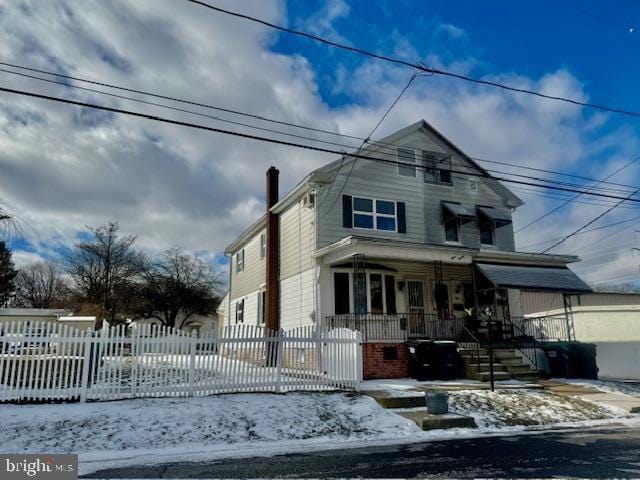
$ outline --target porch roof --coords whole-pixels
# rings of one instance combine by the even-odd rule
[[[520,265],[491,264],[475,263],[479,270],[495,287],[561,292],[566,293],[588,293],[592,291],[589,286],[568,268],[564,267],[524,266]]]
[[[321,259],[325,265],[333,265],[349,261],[354,254],[364,254],[367,260],[391,260],[425,262],[441,261],[448,263],[470,264],[475,261],[529,265],[542,265],[563,267],[568,263],[579,261],[578,257],[565,255],[541,254],[492,250],[479,250],[461,246],[414,243],[388,239],[358,236],[349,236],[319,249],[315,253],[315,257]]]

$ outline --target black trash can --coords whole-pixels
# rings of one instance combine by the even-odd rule
[[[549,375],[558,378],[570,378],[570,364],[569,359],[570,357],[568,349],[565,345],[558,343],[554,345],[545,345],[543,348],[547,358],[549,369]]]
[[[434,342],[429,339],[419,339],[408,342],[408,346],[410,355],[409,368],[410,377],[419,380],[428,380],[434,378]]]
[[[457,342],[452,341],[433,341],[433,366],[434,372],[433,379],[448,380],[455,379],[460,377],[461,364],[462,364],[458,350]]]
[[[569,345],[570,355],[570,370],[571,378],[576,378],[596,380],[598,379],[598,369],[596,359],[596,345],[594,344],[576,342]]]

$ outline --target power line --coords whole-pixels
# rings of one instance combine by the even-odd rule
[[[625,199],[619,200],[621,201],[609,208],[602,213],[591,220],[573,232],[544,250],[540,253],[546,253],[550,250],[563,243],[568,239],[576,235],[585,228],[594,223],[601,218],[613,210],[621,204],[626,200],[628,200],[640,191],[639,189],[632,193]]]
[[[196,115],[218,121],[285,136],[351,149],[355,148],[354,146],[347,144],[329,141],[257,126],[206,114],[192,110],[175,107],[160,103],[140,99],[95,89],[84,87],[63,82],[44,78],[29,74],[12,71],[0,68],[0,72],[2,72],[66,87],[108,96],[175,111]],[[510,172],[507,173],[496,170],[488,169],[487,172],[498,173],[503,173],[523,178],[533,179],[544,182],[573,187],[581,188],[583,185],[538,177],[534,177]],[[393,154],[382,152],[377,152],[381,155],[397,157],[395,149]],[[398,98],[394,102],[391,108],[393,108],[399,99],[406,91],[407,87],[405,87]],[[368,138],[364,138],[361,146],[357,149],[356,154],[361,151]],[[610,191],[627,192],[622,190],[598,188],[606,192]],[[464,163],[460,162],[457,166],[467,169],[472,170]],[[369,137],[375,132],[381,123],[381,121],[374,129]],[[385,112],[385,119],[389,111]]]
[[[518,229],[515,233],[518,233],[531,226],[537,223],[543,219],[551,215],[577,199],[583,195],[580,193],[571,198],[560,205],[553,208],[542,215],[531,221],[524,226]],[[640,157],[636,157],[636,158],[627,163],[613,172],[606,176],[603,180],[607,180],[626,168],[638,161]],[[599,182],[594,185],[594,187],[600,184],[602,182]],[[590,187],[589,190],[593,190],[593,187]]]
[[[292,142],[222,129],[193,123],[176,120],[149,114],[72,100],[21,90],[4,87],[0,87],[0,91],[67,104],[117,113],[144,119],[218,133],[275,144],[343,156],[347,155],[357,158],[388,164],[407,166],[418,169],[428,169],[423,165],[352,153],[348,154],[342,151],[322,147],[300,144]],[[495,176],[483,173],[467,172],[456,170],[450,170],[452,174],[483,178],[495,181],[501,181],[561,191],[578,193],[582,192],[586,195],[616,199],[640,204],[640,199],[580,190],[572,188],[540,184]]]
[[[559,0],[546,0],[560,6],[564,8],[581,14],[600,21],[623,28],[628,31],[633,32],[633,25],[626,25],[615,20],[605,17],[598,15],[587,10],[582,9],[566,3]]]
[[[387,109],[366,138],[363,141],[355,153],[359,154],[370,138],[382,124],[389,114],[409,88],[417,76],[418,75],[414,73],[410,78],[404,87]],[[333,201],[325,213],[322,218],[326,217],[341,196],[355,167],[357,160],[355,156],[353,161],[338,194],[334,197]],[[336,174],[336,180],[342,167],[342,163]]]
[[[367,138],[341,133],[271,118],[255,114],[209,104],[122,86],[75,76],[67,75],[20,65],[0,61],[0,65],[62,78],[75,81],[153,97],[214,110],[290,127],[366,142],[372,146],[393,152],[384,155],[397,156],[397,147],[421,150],[420,146],[404,145],[380,141],[371,141]],[[263,128],[217,117],[209,116],[202,113],[166,105],[79,86],[66,82],[51,80],[8,70],[2,70],[3,72],[56,84],[70,88],[85,90],[114,97],[197,115],[202,116],[216,120],[257,129]],[[468,157],[475,161],[484,162],[555,175],[577,178],[582,180],[596,182],[601,181],[593,178],[561,172],[520,165],[512,163],[475,157]],[[354,145],[347,145],[335,142],[306,137],[290,133],[264,129],[262,130],[293,137],[312,140],[316,142],[334,145],[352,149]],[[606,181],[606,184],[634,189],[639,187]],[[582,187],[582,185],[566,183],[566,185]],[[496,170],[486,170],[501,173],[507,173]],[[551,181],[547,179],[535,178],[542,181]]]
[[[640,117],[640,113],[619,108],[587,102],[583,102],[575,99],[545,94],[538,91],[515,87],[508,85],[472,77],[426,66],[420,63],[416,63],[376,53],[360,48],[338,43],[310,33],[285,27],[254,17],[218,7],[199,0],[185,0],[189,2],[231,16],[263,25],[276,30],[310,39],[327,45],[383,61],[420,70],[427,73],[449,77],[477,84],[490,86],[513,92],[527,94],[547,99],[624,115],[635,117]]]
[[[640,216],[639,216],[609,224],[603,226],[597,227],[579,232],[576,236],[579,235],[590,233],[622,224],[637,220],[640,220]],[[564,238],[562,237],[555,238],[522,246],[519,248],[527,248],[540,245],[546,243],[548,243]],[[614,234],[624,230],[629,227],[624,228],[616,231]],[[589,244],[581,248],[585,248],[593,244]],[[600,240],[597,241],[593,243],[599,242]]]

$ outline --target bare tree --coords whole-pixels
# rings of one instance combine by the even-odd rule
[[[12,297],[15,290],[15,279],[17,272],[14,267],[14,264],[12,260],[12,252],[6,245],[4,241],[0,241],[0,306],[6,306]]]
[[[132,293],[135,289],[136,277],[142,272],[142,256],[134,250],[135,236],[119,237],[118,232],[119,228],[117,223],[112,222],[107,225],[91,228],[92,239],[76,244],[67,259],[67,270],[73,280],[77,293],[83,304],[100,307],[102,316],[112,322],[122,320],[121,316],[133,299]]]
[[[62,307],[67,299],[69,290],[64,281],[62,275],[62,270],[56,263],[50,262],[37,262],[26,267],[20,270],[15,278],[16,292],[15,302],[19,306],[30,308],[47,308]]]
[[[148,261],[143,274],[144,279],[139,292],[140,300],[137,312],[146,318],[155,318],[161,321],[164,326],[182,328],[190,317],[197,314],[205,315],[214,312],[220,301],[222,284],[219,274],[215,273],[211,265],[199,257],[188,254],[179,249],[175,248],[166,251],[155,261]]]

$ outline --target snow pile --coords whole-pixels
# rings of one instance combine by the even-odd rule
[[[44,452],[50,453],[67,452],[80,453],[80,462],[99,461],[102,467],[107,461],[130,457],[139,459],[145,455],[165,459],[169,456],[202,452],[201,458],[209,456],[206,452],[239,451],[254,445],[264,449],[294,444],[299,447],[319,441],[328,446],[337,442],[406,439],[422,432],[409,420],[383,409],[370,397],[339,393],[317,394],[236,394],[197,398],[167,399],[146,399],[80,404],[42,405],[3,405],[0,420],[0,450],[15,453]]]
[[[572,422],[579,422],[614,419],[626,417],[626,411],[617,408],[600,405],[575,397],[571,397],[538,390],[498,390],[494,392],[474,390],[464,390],[466,391],[450,392],[450,410],[455,413],[472,416],[475,420],[478,427],[491,428],[497,428],[517,426],[540,426]]]

